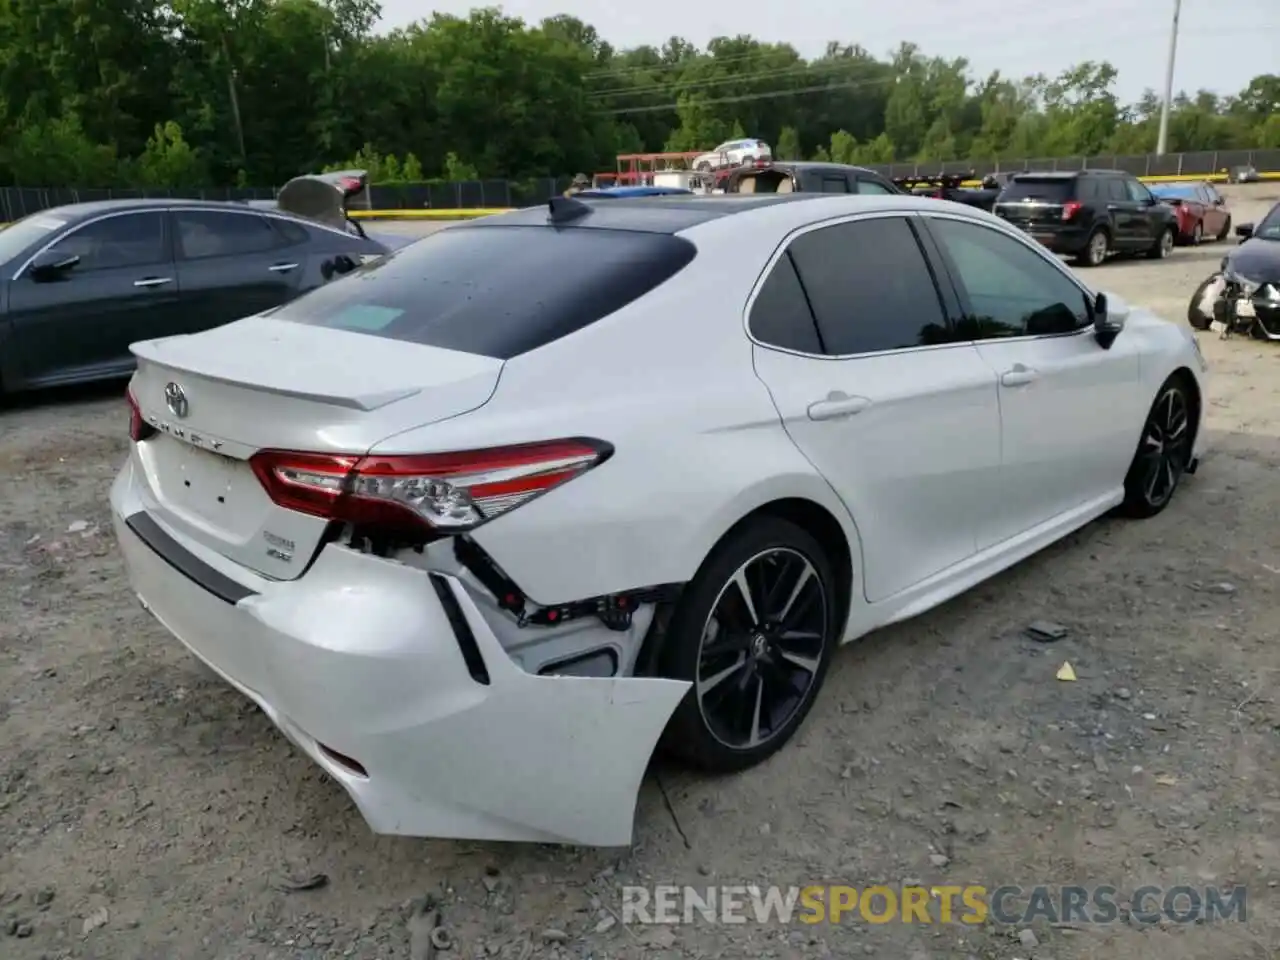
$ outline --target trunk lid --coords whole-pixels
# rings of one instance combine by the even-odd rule
[[[1029,178],[1021,176],[1009,183],[999,195],[993,209],[998,216],[1020,226],[1038,224],[1061,223],[1063,207],[1075,197],[1075,181],[1064,177]]]
[[[278,580],[301,575],[325,532],[326,521],[279,507],[270,500],[248,463],[249,456],[263,448],[360,454],[394,434],[472,411],[486,404],[495,390],[503,363],[493,358],[329,328],[309,326],[257,316],[195,335],[142,342],[131,347],[139,363],[130,388],[142,416],[158,433],[134,448],[145,473],[159,520],[236,563]]]

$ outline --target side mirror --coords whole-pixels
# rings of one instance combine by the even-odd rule
[[[37,282],[49,282],[63,279],[66,273],[81,262],[80,256],[52,250],[47,250],[36,256],[32,262],[29,271],[31,278]]]
[[[1123,329],[1129,312],[1129,306],[1117,297],[1112,297],[1100,292],[1095,297],[1090,307],[1096,341],[1105,349],[1109,349]]]
[[[1243,240],[1251,238],[1254,232],[1254,223],[1243,223],[1236,226],[1235,231],[1235,235]]]

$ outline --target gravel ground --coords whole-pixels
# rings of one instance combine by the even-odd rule
[[[454,958],[792,957],[993,958],[1030,960],[1280,958],[1280,828],[1280,718],[1276,690],[1280,622],[1280,370],[1275,346],[1205,334],[1201,342],[1215,370],[1208,426],[1215,451],[1165,514],[1147,523],[1102,521],[940,609],[843,650],[800,737],[762,769],[721,780],[661,769],[645,784],[633,849],[600,851],[372,837],[342,791],[280,737],[260,712],[201,667],[141,611],[126,586],[108,529],[106,489],[125,451],[126,415],[119,388],[24,398],[0,414],[0,469],[8,488],[0,522],[0,780],[0,955],[10,960],[42,958],[354,958],[390,960],[411,955],[412,916],[428,897],[438,905]],[[1195,925],[998,926],[707,924],[625,927],[616,920],[621,884],[903,883],[1109,884],[1118,887],[1245,884],[1248,922]],[[1183,323],[1188,295],[1222,253],[1216,244],[1162,262],[1111,263],[1088,279]],[[1050,646],[1022,638],[1021,628],[1039,617],[1065,625],[1068,635]],[[1236,199],[1236,220],[1256,219],[1268,204],[1263,189]],[[1064,659],[1075,667],[1076,683],[1054,680]]]

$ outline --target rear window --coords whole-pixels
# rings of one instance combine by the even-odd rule
[[[1186,199],[1200,199],[1198,187],[1192,184],[1155,184],[1150,187],[1151,192],[1159,197]]]
[[[793,177],[789,173],[774,169],[765,169],[748,173],[741,176],[733,188],[733,192],[742,193],[786,193],[793,192],[795,184]]]
[[[1008,184],[998,197],[999,201],[1022,200],[1041,200],[1049,202],[1062,203],[1073,199],[1076,182],[1074,178],[1037,178],[1019,177]]]
[[[274,318],[309,325],[356,331],[379,337],[505,359],[528,352],[581,329],[613,313],[666,281],[692,261],[697,249],[688,241],[674,235],[601,229],[513,226],[447,228],[313,291],[271,312]]]

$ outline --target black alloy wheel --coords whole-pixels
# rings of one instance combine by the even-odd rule
[[[1125,482],[1126,497],[1123,506],[1125,512],[1132,516],[1143,518],[1153,516],[1163,510],[1171,500],[1190,462],[1194,427],[1189,393],[1183,378],[1177,375],[1163,384],[1145,422],[1138,449]]]
[[[671,623],[663,674],[692,682],[692,688],[674,715],[664,742],[670,750],[704,769],[725,772],[744,769],[762,761],[785,743],[802,723],[823,681],[837,638],[836,602],[830,565],[816,541],[804,530],[776,517],[764,517],[728,538],[712,555],[687,590]]]
[[[708,618],[701,638],[695,692],[703,722],[715,738],[730,749],[755,749],[783,730],[804,701],[822,663],[828,603],[824,587],[809,559],[789,548],[774,548],[745,561],[725,584]]]

